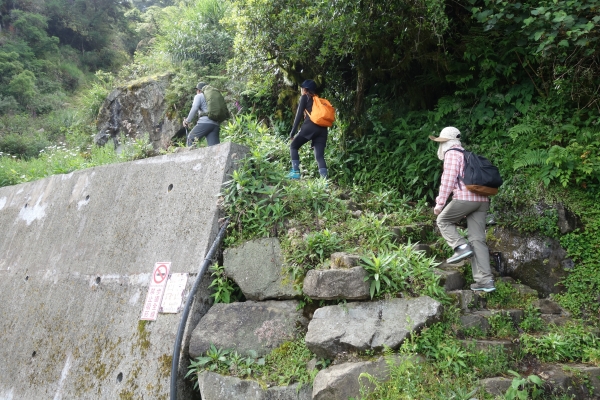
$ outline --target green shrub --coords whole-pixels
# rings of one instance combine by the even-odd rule
[[[542,331],[546,325],[544,321],[542,320],[540,310],[532,304],[530,302],[524,310],[524,314],[523,318],[519,324],[520,328],[529,333],[534,332]]]
[[[229,279],[224,273],[224,266],[214,265],[210,267],[212,281],[209,286],[213,292],[210,296],[214,298],[214,303],[229,303],[240,300],[243,296],[240,289],[233,280]]]
[[[513,321],[509,314],[505,312],[496,312],[489,317],[488,320],[490,327],[490,329],[488,333],[490,337],[503,338],[514,338],[518,334]]]
[[[590,354],[589,349],[597,349],[600,343],[599,339],[595,334],[588,331],[583,325],[575,323],[560,327],[554,327],[551,332],[540,336],[536,336],[529,334],[522,335],[520,339],[524,354],[530,354],[545,362],[579,362]]]
[[[43,149],[50,145],[50,144],[43,135],[22,135],[15,133],[11,133],[0,137],[0,152],[26,159],[37,157]]]
[[[391,356],[386,356],[391,378],[385,380],[379,380],[367,373],[361,374],[359,378],[361,385],[361,400],[396,400],[429,399],[443,400],[454,399],[468,400],[476,396],[483,396],[483,390],[478,388],[473,375],[466,374],[447,376],[435,366],[409,356],[399,360]]]
[[[486,295],[488,308],[502,308],[506,309],[513,308],[523,308],[529,301],[535,297],[531,295],[520,295],[517,291],[511,284],[503,281],[499,281],[495,283],[496,290]]]

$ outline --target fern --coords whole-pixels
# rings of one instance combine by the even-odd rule
[[[514,161],[513,165],[513,169],[517,170],[521,168],[533,166],[541,166],[546,164],[548,159],[548,149],[537,149],[535,150],[530,150],[519,157]]]
[[[523,135],[532,135],[534,132],[534,127],[530,125],[526,124],[519,124],[514,126],[509,129],[508,134],[514,142],[518,136]]]

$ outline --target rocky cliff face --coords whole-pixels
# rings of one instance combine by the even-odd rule
[[[165,99],[166,90],[170,79],[170,75],[162,75],[134,82],[127,86],[116,88],[109,94],[100,110],[97,123],[98,132],[93,141],[99,145],[103,145],[112,140],[117,147],[120,135],[124,135],[133,138],[142,138],[147,134],[152,145],[155,150],[167,147],[171,139],[177,132],[180,127],[179,124],[169,118],[166,113],[167,105]]]

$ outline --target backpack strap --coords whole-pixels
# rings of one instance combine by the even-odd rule
[[[452,150],[461,152],[463,154],[463,158],[464,160],[465,150],[456,148],[451,148],[446,151],[450,151]],[[464,178],[459,175],[458,176],[458,181],[459,189],[463,190],[462,189],[461,186],[461,182],[462,180],[464,184]],[[463,176],[464,174],[464,164],[463,166]]]
[[[315,93],[315,95],[307,94],[305,95],[311,98],[313,98],[313,106],[314,104],[314,97],[317,97]],[[308,114],[308,116],[310,120],[311,116],[307,109],[306,110],[306,107],[304,111],[307,116]],[[307,107],[308,105],[308,97],[307,99]]]

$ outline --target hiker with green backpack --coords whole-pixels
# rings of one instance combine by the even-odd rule
[[[299,151],[300,147],[311,140],[314,151],[314,155],[318,165],[320,177],[327,178],[328,173],[327,166],[324,157],[324,153],[328,135],[327,127],[331,127],[335,117],[335,112],[330,103],[326,100],[318,97],[316,94],[317,84],[312,80],[305,80],[301,85],[301,96],[296,115],[289,139],[291,140],[290,149],[292,168],[290,172],[287,176],[290,179],[300,179],[300,162]],[[296,132],[302,118],[303,122],[300,132],[296,135]]]
[[[187,118],[183,119],[183,125],[187,128],[189,124],[197,113],[199,117],[197,123],[187,137],[187,146],[191,148],[194,142],[206,137],[208,146],[212,146],[220,143],[219,132],[220,134],[220,123],[229,117],[229,112],[222,95],[217,89],[210,86],[204,82],[199,82],[195,88],[197,93],[194,98],[192,106]]]
[[[502,183],[498,170],[486,159],[473,153],[464,150],[460,140],[460,131],[454,127],[446,127],[440,132],[439,137],[429,136],[431,140],[439,143],[437,154],[438,158],[443,161],[443,173],[441,179],[441,183],[434,210],[440,232],[450,247],[454,248],[454,253],[446,262],[454,263],[472,256],[471,264],[474,283],[469,287],[474,291],[490,292],[495,290],[492,272],[490,266],[489,250],[486,243],[486,216],[490,204],[488,196],[497,193],[497,189]],[[456,225],[465,215],[467,219],[468,241],[458,233]],[[453,200],[446,204],[451,193]]]

